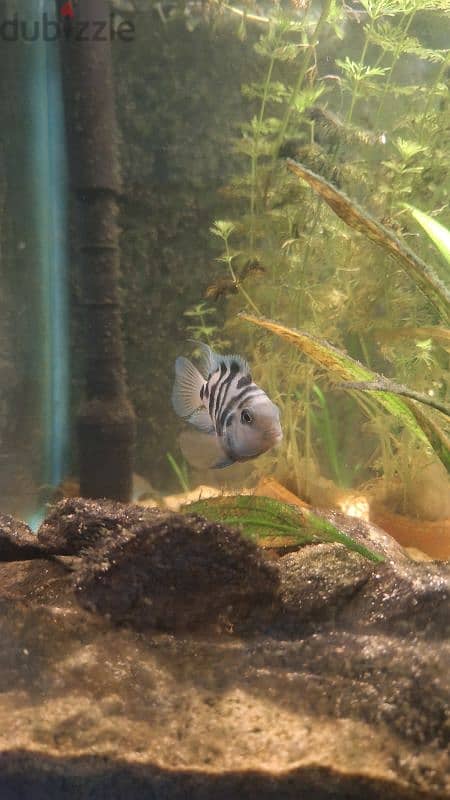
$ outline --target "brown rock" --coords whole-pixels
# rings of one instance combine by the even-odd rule
[[[112,501],[106,501],[86,500],[78,498],[69,498],[58,503],[47,517],[38,530],[38,541],[50,552],[60,555],[78,555],[85,549],[99,544],[105,540],[111,540],[124,530],[147,519],[152,519],[156,511],[149,511],[137,505],[128,505]]]
[[[94,534],[80,558],[0,564],[0,673],[2,689],[0,708],[0,800],[60,800],[139,800],[148,796],[179,800],[299,800],[450,800],[449,726],[449,672],[450,648],[447,623],[449,568],[444,564],[412,563],[394,541],[371,525],[339,515],[338,525],[367,545],[386,553],[386,564],[373,564],[335,544],[308,546],[267,566],[259,552],[236,533],[200,520],[165,514],[137,522],[132,509],[128,529],[115,525],[111,504],[85,504],[85,524]],[[262,587],[277,586],[276,602],[253,618]],[[240,637],[221,633],[222,620],[235,620]],[[96,536],[96,520],[107,519],[111,536]],[[169,635],[154,630],[155,621],[172,627]],[[77,529],[82,526],[83,504],[77,500]],[[116,522],[124,522],[127,511],[118,506]],[[192,620],[198,626],[195,635],[185,635]],[[113,625],[107,615],[130,624]],[[89,613],[85,603],[103,613]]]
[[[33,534],[30,528],[24,523],[19,521],[8,515],[0,514],[0,561],[18,561],[45,557],[46,549],[38,541],[37,537]]]
[[[232,631],[265,619],[277,602],[278,572],[254,544],[243,539],[239,533],[196,517],[162,513],[143,523],[132,525],[130,529],[104,541],[102,547],[88,550],[76,582],[77,596],[82,605],[110,617],[115,621],[128,623],[138,628],[151,628],[169,631],[219,628]]]

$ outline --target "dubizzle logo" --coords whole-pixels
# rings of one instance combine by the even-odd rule
[[[0,25],[0,40],[7,42],[15,42],[19,40],[30,43],[38,41],[53,42],[60,40],[68,40],[78,42],[85,42],[89,41],[98,42],[113,41],[130,42],[134,40],[135,28],[133,21],[126,20],[111,13],[107,19],[99,20],[83,20],[75,13],[76,7],[76,0],[62,0],[59,6],[59,18],[55,19],[44,12],[39,19],[22,18],[16,13],[10,18],[4,19]]]

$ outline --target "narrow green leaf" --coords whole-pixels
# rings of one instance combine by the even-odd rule
[[[385,377],[374,372],[324,340],[307,333],[286,327],[274,321],[256,317],[242,312],[239,316],[249,322],[272,332],[293,344],[303,353],[310,357],[318,364],[346,381],[381,384],[386,381]],[[369,391],[375,399],[413,433],[419,440],[432,448],[443,463],[449,470],[449,454],[447,448],[447,439],[444,433],[439,437],[439,427],[422,412],[418,411],[416,402],[409,399],[403,400],[395,394],[377,389]]]
[[[405,203],[404,207],[408,209],[414,218],[422,227],[439,250],[448,264],[450,265],[450,231],[436,220],[425,213]]]
[[[235,495],[218,497],[194,502],[183,507],[183,513],[200,515],[212,521],[239,527],[243,535],[255,541],[285,537],[299,545],[329,542],[338,543],[374,562],[383,562],[385,558],[361,545],[348,535],[342,532],[327,520],[306,509],[283,503],[271,498],[248,495]]]

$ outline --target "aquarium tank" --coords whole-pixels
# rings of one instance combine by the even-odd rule
[[[450,542],[450,1],[439,0],[0,0],[0,525],[1,719],[0,798],[299,798],[450,798],[448,749]]]

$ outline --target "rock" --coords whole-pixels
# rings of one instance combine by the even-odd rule
[[[78,555],[85,549],[102,543],[105,539],[110,540],[119,535],[122,530],[130,529],[132,525],[141,523],[145,519],[152,519],[155,512],[147,510],[137,505],[127,505],[112,501],[83,500],[79,498],[69,498],[58,503],[44,521],[40,527],[37,534],[39,543],[45,547],[48,552],[59,555]]]
[[[5,514],[0,514],[0,561],[17,561],[43,557],[47,550],[39,543],[37,538],[26,524],[17,520],[12,517]]]
[[[253,800],[299,800],[450,800],[449,717],[449,564],[413,563],[396,543],[368,522],[332,515],[344,531],[387,556],[384,564],[374,564],[336,544],[311,545],[267,565],[261,552],[222,526],[166,513],[138,518],[134,509],[112,504],[77,501],[71,512],[64,504],[45,521],[47,541],[82,554],[71,559],[0,564],[0,673],[3,688],[0,705],[0,797],[5,800],[31,797],[35,800],[115,800],[163,797],[172,800]],[[83,535],[83,548],[72,544]],[[171,633],[155,630],[155,623]],[[260,601],[263,613],[254,613]]]
[[[273,605],[277,603],[278,571],[264,557],[256,545],[243,539],[237,532],[195,517],[162,513],[154,516],[153,520],[138,524],[104,542],[102,546],[88,551],[76,582],[77,596],[81,604],[118,622],[126,622],[139,629],[150,628],[171,631],[217,628],[235,630],[267,617]]]
[[[411,560],[418,562],[429,562],[435,560],[431,556],[417,548],[413,547],[403,547],[404,550]]]
[[[313,626],[326,620],[357,630],[373,628],[400,636],[420,633],[424,637],[450,637],[450,565],[438,562],[413,562],[404,552],[403,548],[388,535],[370,523],[335,512],[319,512],[341,530],[366,546],[385,556],[386,563],[375,565],[337,545],[321,545],[310,547],[284,557],[280,562],[282,618],[278,624],[286,624],[289,630],[298,629],[298,624]]]

